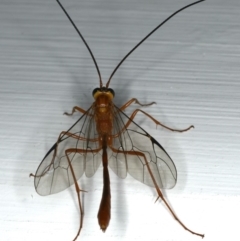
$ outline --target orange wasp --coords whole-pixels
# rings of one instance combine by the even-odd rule
[[[119,108],[113,103],[114,93],[113,89],[109,88],[110,82],[114,74],[127,57],[152,34],[172,17],[181,11],[204,0],[198,1],[188,5],[176,11],[154,29],[131,50],[120,62],[114,70],[105,86],[103,85],[99,69],[93,54],[82,35],[60,2],[56,0],[85,44],[93,60],[99,76],[100,87],[93,90],[93,96],[95,100],[88,110],[75,106],[70,114],[65,112],[66,115],[73,115],[74,112],[79,112],[83,115],[66,131],[61,132],[56,142],[44,157],[35,174],[29,174],[34,177],[34,182],[36,191],[43,196],[57,193],[64,190],[73,184],[76,190],[80,212],[80,223],[79,228],[74,240],[79,236],[83,223],[83,209],[80,194],[82,191],[77,181],[84,173],[88,177],[92,177],[102,162],[103,168],[103,192],[98,214],[98,221],[101,229],[105,231],[109,225],[111,214],[111,201],[110,182],[108,165],[119,178],[125,178],[128,173],[137,180],[156,189],[158,195],[157,200],[161,198],[177,222],[185,229],[191,233],[203,237],[205,235],[194,232],[186,227],[178,218],[165,199],[160,188],[169,189],[175,186],[177,179],[177,170],[171,158],[160,144],[134,121],[135,116],[140,112],[150,118],[154,123],[172,131],[180,132],[184,132],[192,128],[192,126],[182,130],[175,130],[164,125],[145,112],[140,109],[136,109],[129,118],[123,111],[132,104],[135,103],[141,106],[148,106],[155,103],[142,104],[135,98],[133,98]]]

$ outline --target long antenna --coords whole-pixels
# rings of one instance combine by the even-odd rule
[[[100,88],[103,86],[102,80],[101,76],[100,71],[95,58],[90,48],[82,35],[78,29],[69,15],[65,9],[62,5],[59,0],[56,0],[59,5],[62,9],[65,14],[75,29],[81,38],[88,50],[92,58],[96,68],[99,76]]]
[[[114,70],[110,76],[110,77],[106,85],[106,87],[107,89],[113,76],[118,69],[121,65],[132,52],[138,47],[149,37],[158,29],[169,20],[174,16],[185,9],[191,6],[199,3],[204,1],[206,0],[199,0],[201,1],[197,1],[186,6],[178,10],[171,15],[167,18],[155,28],[145,37],[129,52],[128,53],[119,63]]]

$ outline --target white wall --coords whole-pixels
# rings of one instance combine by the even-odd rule
[[[184,224],[195,231],[205,234],[205,240],[239,240],[238,226],[239,221],[240,181],[240,140],[240,59],[239,0],[209,0],[184,11],[169,21],[127,59],[112,80],[111,86],[116,92],[115,104],[119,106],[134,96],[143,102],[157,101],[157,105],[145,108],[147,112],[166,125],[178,128],[184,128],[191,124],[195,124],[195,129],[183,134],[172,133],[161,128],[157,129],[146,117],[139,116],[138,122],[164,146],[173,159],[178,171],[178,182],[174,189],[163,191],[171,205]],[[93,88],[98,87],[98,77],[88,52],[62,11],[54,0],[2,0],[0,4],[0,134],[0,232],[1,240],[72,240],[78,228],[79,216],[75,192],[72,188],[58,194],[44,197],[38,195],[34,189],[33,178],[29,178],[29,173],[34,172],[45,154],[55,141],[60,131],[69,129],[75,118],[63,116],[63,111],[70,111],[73,106],[78,105],[87,110],[93,100],[91,94]],[[201,238],[186,232],[172,217],[161,202],[154,203],[156,196],[155,191],[130,177],[120,181],[110,170],[112,195],[112,216],[110,226],[104,235],[100,230],[96,218],[102,191],[102,174],[101,167],[92,179],[82,178],[80,182],[82,187],[89,192],[83,195],[85,212],[83,227],[79,240],[192,240],[201,240]],[[72,0],[61,0],[88,42],[98,62],[105,83],[116,65],[131,48],[164,19],[178,9],[192,2],[184,0],[113,1],[109,0],[88,1]]]

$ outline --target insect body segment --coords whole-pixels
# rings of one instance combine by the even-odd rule
[[[112,145],[112,138],[113,120],[114,118],[112,108],[113,110],[113,105],[112,100],[114,96],[114,91],[111,89],[104,88],[100,88],[93,91],[93,97],[96,99],[93,105],[94,113],[94,118],[96,125],[96,129],[99,136],[99,143],[102,147],[102,153],[103,175],[103,189],[102,198],[98,214],[98,220],[101,230],[105,231],[108,226],[110,219],[111,214],[110,213],[111,205],[110,180],[108,168],[108,162],[107,147]]]
[[[107,146],[107,141],[104,136],[103,141],[103,151],[102,155],[103,171],[103,189],[102,198],[98,214],[98,220],[100,228],[105,232],[109,224],[109,223],[111,215],[110,209],[111,211],[111,201],[110,184],[110,180],[108,168]]]
[[[106,141],[110,142],[111,145],[111,138],[113,126],[113,110],[112,112],[113,106],[113,101],[112,103],[113,96],[113,92],[111,91],[104,91],[96,90],[98,91],[93,90],[94,94],[95,101],[93,105],[94,119],[95,119],[96,127],[98,133],[100,138],[106,138]]]

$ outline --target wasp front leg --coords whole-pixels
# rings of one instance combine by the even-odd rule
[[[72,116],[74,112],[78,112],[77,111],[83,114],[87,114],[87,115],[91,116],[93,115],[88,114],[87,111],[81,108],[82,107],[74,106],[71,113],[64,112],[63,114],[65,115]]]
[[[159,125],[171,131],[176,132],[185,132],[191,129],[191,128],[195,128],[193,127],[195,126],[191,125],[187,128],[183,129],[174,129],[167,126],[163,124],[157,120],[147,113],[139,109],[136,109],[132,114],[130,117],[131,120],[133,120],[138,112],[141,112],[149,118],[157,125]]]
[[[156,104],[156,102],[152,102],[147,104],[143,104],[138,101],[138,99],[134,98],[133,98],[130,100],[121,107],[120,108],[121,111],[125,110],[127,108],[133,103],[137,104],[144,107],[145,106],[150,106],[154,104]]]
[[[121,135],[121,133],[125,131],[129,126],[132,122],[136,116],[138,112],[142,112],[144,114],[149,118],[157,125],[159,125],[171,131],[176,132],[184,132],[190,130],[192,128],[194,128],[194,126],[192,125],[185,129],[174,129],[162,124],[162,123],[157,120],[147,113],[139,109],[137,109],[130,115],[132,116],[128,117],[128,121],[127,122],[123,127],[117,134],[113,135],[114,139],[115,138]]]

